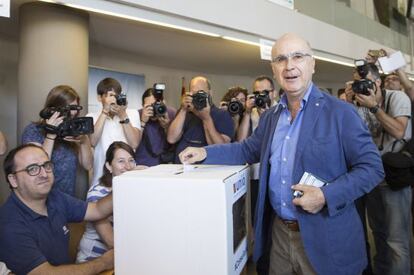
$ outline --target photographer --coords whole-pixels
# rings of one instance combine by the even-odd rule
[[[55,182],[54,187],[65,193],[75,196],[76,172],[78,163],[86,170],[92,169],[92,153],[90,141],[87,135],[80,135],[76,137],[67,136],[61,138],[54,133],[48,132],[46,126],[59,127],[64,121],[65,115],[56,110],[48,119],[41,119],[37,122],[32,122],[23,130],[22,139],[22,144],[31,143],[44,147],[43,148],[51,158],[54,165]],[[44,106],[46,111],[49,108],[63,109],[72,106],[77,107],[80,102],[79,96],[75,90],[69,86],[64,85],[60,85],[53,88],[48,95]],[[72,110],[66,115],[72,119],[78,116],[78,110]]]
[[[147,89],[142,96],[142,102],[143,108],[138,111],[141,118],[142,140],[135,153],[135,160],[138,165],[154,166],[163,163],[168,163],[173,161],[174,153],[171,149],[172,145],[168,144],[167,139],[167,130],[171,122],[171,118],[175,117],[176,110],[170,107],[167,107],[164,103],[163,90],[157,90],[156,87],[162,84],[155,84],[153,88]]]
[[[366,202],[369,223],[374,236],[376,251],[373,266],[375,274],[410,274],[410,263],[411,215],[410,210],[411,200],[411,187],[408,186],[398,190],[392,190],[387,183],[384,181],[367,195]],[[398,152],[404,144],[404,140],[408,141],[411,137],[411,102],[404,92],[396,90],[381,89],[381,78],[377,67],[371,63],[356,67],[362,81],[372,80],[372,85],[364,85],[364,89],[357,89],[357,84],[347,85],[346,92],[348,96],[352,96],[357,104],[357,111],[366,123],[376,144],[382,156],[388,152]],[[396,258],[390,255],[399,255]]]
[[[220,109],[228,111],[231,115],[233,120],[235,132],[237,133],[242,118],[246,112],[246,107],[247,89],[242,87],[235,87],[229,88],[227,93],[222,97]],[[237,141],[237,136],[236,139]]]
[[[194,146],[199,147],[212,144],[217,144],[228,143],[232,140],[234,133],[233,123],[229,113],[218,108],[212,104],[211,95],[211,86],[207,78],[200,76],[196,76],[190,82],[190,93],[183,97],[180,109],[168,129],[167,140],[170,144],[174,144],[178,142],[176,149],[176,155],[175,162],[180,164],[178,154],[188,146]]]
[[[275,94],[274,89],[274,82],[270,77],[266,76],[260,76],[255,79],[253,86],[253,95],[247,96],[246,105],[246,109],[237,132],[237,141],[241,142],[249,136],[255,130],[258,125],[261,114],[266,110],[273,106]]]
[[[94,175],[91,185],[95,186],[102,175],[102,171],[99,167],[103,167],[105,159],[105,153],[109,146],[115,141],[121,141],[125,142],[135,150],[138,146],[141,140],[142,135],[139,114],[137,110],[127,109],[127,103],[125,94],[121,94],[122,90],[120,83],[116,79],[110,78],[105,78],[98,83],[97,90],[98,101],[100,101],[102,105],[102,110],[99,112],[86,115],[94,118],[94,133],[90,135],[92,145],[94,148]]]

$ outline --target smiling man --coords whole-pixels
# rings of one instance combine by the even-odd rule
[[[261,255],[268,241],[272,243],[269,274],[360,274],[367,263],[362,225],[354,204],[355,200],[371,190],[382,180],[384,175],[380,156],[365,126],[352,106],[320,91],[312,82],[315,64],[311,47],[305,40],[294,34],[286,34],[279,38],[273,47],[271,66],[276,80],[285,92],[278,104],[264,113],[255,132],[242,143],[209,146],[205,148],[189,148],[180,154],[181,161],[189,163],[206,159],[203,164],[228,164],[261,163],[258,201],[256,206],[254,259],[257,260]],[[320,180],[321,187],[299,184],[305,172]],[[293,191],[300,191],[301,196],[293,197]]]
[[[0,262],[4,262],[15,274],[96,274],[105,270],[113,268],[113,250],[109,251],[99,258],[84,264],[71,264],[68,253],[69,237],[69,230],[66,223],[86,221],[95,221],[108,217],[112,212],[112,194],[96,203],[89,203],[79,200],[52,188],[54,181],[53,164],[42,147],[32,144],[24,144],[10,151],[4,162],[4,171],[12,192],[5,204],[0,209]]]

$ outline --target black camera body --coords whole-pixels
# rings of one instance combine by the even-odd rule
[[[116,104],[120,106],[124,106],[127,105],[127,99],[126,94],[122,93],[121,93],[117,95],[115,95],[116,100]]]
[[[266,90],[264,93],[260,93],[256,92],[254,94],[254,103],[256,107],[261,108],[266,108],[266,106],[270,106],[270,99],[269,94]]]
[[[352,89],[355,93],[359,94],[368,95],[366,96],[370,95],[370,93],[369,89],[373,90],[375,83],[368,79],[362,79],[360,80],[355,80],[352,84]]]
[[[79,117],[72,118],[70,113],[73,109],[78,111],[82,110],[82,106],[76,105],[68,105],[64,107],[47,107],[41,110],[39,114],[41,118],[45,119],[49,119],[55,112],[59,112],[62,117],[63,115],[63,122],[58,126],[43,124],[41,127],[48,133],[55,134],[59,138],[63,138],[67,136],[71,136],[75,137],[81,135],[94,133],[94,127],[93,118],[89,117]]]
[[[164,83],[155,83],[153,86],[153,95],[156,101],[156,102],[152,104],[153,112],[153,116],[161,117],[162,116],[167,112],[167,108],[165,104],[163,102],[163,98],[164,100],[163,94],[165,90],[166,86]]]
[[[43,119],[49,119],[55,112],[59,112],[61,117],[62,116],[66,118],[69,117],[70,117],[70,112],[75,110],[79,112],[79,111],[83,109],[82,106],[76,105],[66,105],[68,106],[60,107],[47,107],[43,109],[40,111],[39,116]]]
[[[192,95],[192,103],[195,109],[199,111],[203,109],[207,106],[207,100],[211,99],[210,98],[208,93],[202,90],[198,91]]]
[[[160,117],[165,115],[164,114],[167,112],[167,108],[165,104],[159,101],[156,101],[156,102],[152,104],[153,112],[154,115],[152,116],[156,116]]]
[[[232,100],[228,105],[228,112],[233,116],[239,114],[241,115],[244,111],[244,107],[242,103],[238,100]]]
[[[370,93],[369,89],[375,90],[375,83],[372,81],[366,78],[369,72],[366,60],[360,60],[355,60],[355,62],[356,70],[361,79],[362,80],[355,80],[352,84],[352,89],[356,94],[370,95]]]

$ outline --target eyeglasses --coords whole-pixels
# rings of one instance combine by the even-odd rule
[[[51,161],[47,161],[40,165],[38,164],[32,164],[23,169],[14,172],[11,174],[14,174],[25,171],[26,172],[31,176],[35,176],[39,175],[42,167],[44,168],[44,169],[47,173],[51,173],[53,170],[54,165],[53,164]]]
[[[296,64],[302,63],[305,59],[305,57],[312,57],[312,55],[307,53],[295,52],[284,55],[279,55],[275,57],[272,59],[272,63],[278,66],[285,64],[288,60],[290,58],[293,63]]]

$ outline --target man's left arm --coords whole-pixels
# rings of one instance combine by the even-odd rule
[[[337,145],[342,146],[342,150],[339,150],[338,153],[343,153],[348,170],[347,172],[330,182],[325,186],[321,188],[328,209],[329,215],[333,216],[339,213],[349,205],[354,203],[354,201],[370,191],[384,179],[384,172],[381,158],[370,134],[354,109],[350,110],[349,109],[344,112],[341,124],[342,125],[341,136],[341,144]]]

